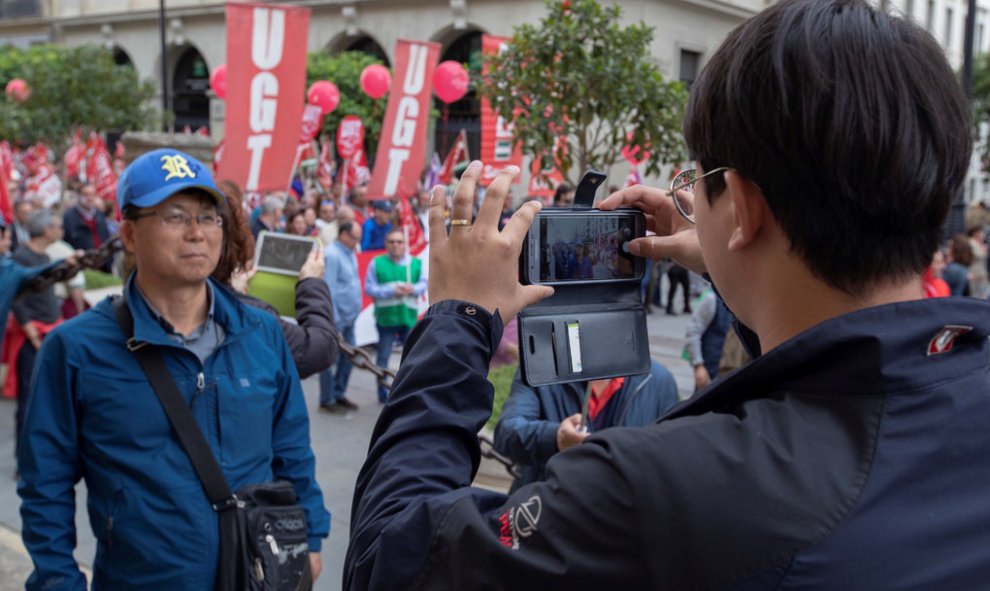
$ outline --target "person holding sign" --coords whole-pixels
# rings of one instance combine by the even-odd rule
[[[375,300],[375,318],[379,336],[376,362],[379,367],[387,367],[393,343],[404,343],[409,330],[415,325],[418,315],[418,299],[427,289],[427,279],[422,273],[421,261],[408,255],[404,231],[399,229],[389,231],[385,238],[386,254],[377,257],[369,264],[365,281],[365,293]],[[379,383],[378,388],[379,401],[385,403],[388,397],[389,390]]]

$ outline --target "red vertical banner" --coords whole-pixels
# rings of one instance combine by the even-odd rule
[[[368,199],[383,199],[395,196],[411,196],[417,191],[419,178],[425,162],[429,111],[432,90],[430,82],[439,57],[440,45],[436,43],[404,40],[400,39],[396,45],[393,81],[379,142],[374,169],[368,191]]]
[[[227,102],[227,117],[223,156],[217,175],[233,180],[249,191],[284,190],[291,175],[300,135],[305,95],[308,24],[310,11],[306,8],[256,3],[227,4],[227,96],[240,98]]]
[[[481,132],[480,159],[484,164],[480,182],[482,186],[488,186],[495,178],[500,171],[510,165],[522,166],[522,151],[520,145],[513,149],[513,121],[507,121],[492,108],[489,100],[483,97],[481,103]],[[488,55],[500,53],[508,38],[489,35],[482,35],[482,53]],[[485,66],[482,72],[482,77],[487,76],[489,67]],[[516,178],[517,184],[521,179]]]

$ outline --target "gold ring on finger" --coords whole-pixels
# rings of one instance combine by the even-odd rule
[[[452,227],[461,226],[471,226],[471,219],[453,219],[449,222]]]

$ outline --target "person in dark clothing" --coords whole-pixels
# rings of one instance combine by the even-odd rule
[[[62,321],[61,308],[63,303],[55,294],[55,289],[53,284],[40,292],[25,294],[14,302],[11,308],[15,321],[12,327],[11,350],[9,355],[16,360],[16,365],[9,369],[5,391],[16,390],[17,407],[15,414],[15,454],[20,437],[31,386],[31,379],[35,358],[45,336]],[[13,261],[23,267],[45,267],[52,261],[44,250],[63,236],[62,222],[51,210],[37,210],[29,216],[25,225],[30,238],[12,254]]]
[[[674,299],[678,286],[681,287],[683,299],[683,313],[688,314],[692,313],[690,298],[690,279],[688,270],[684,267],[675,263],[670,266],[667,272],[669,284],[666,311],[667,315],[675,315],[674,306]]]
[[[84,184],[79,190],[77,204],[66,210],[63,216],[64,232],[64,240],[76,249],[87,250],[98,248],[109,239],[110,235],[106,222],[106,216],[98,206],[98,197],[95,187],[90,184]]]
[[[973,252],[966,234],[959,233],[951,238],[949,250],[950,260],[943,271],[943,277],[950,289],[950,296],[970,296],[969,279],[969,269],[973,261]]]
[[[317,373],[331,366],[337,357],[338,349],[330,292],[323,280],[324,266],[321,248],[316,248],[301,269],[296,288],[295,306],[297,323],[286,322],[271,305],[259,299],[246,294],[246,285],[251,273],[245,272],[252,262],[255,245],[242,204],[243,197],[240,188],[232,181],[220,180],[217,186],[227,198],[226,203],[219,208],[224,219],[224,249],[219,263],[211,276],[218,281],[232,288],[241,302],[267,311],[277,317],[301,379]]]
[[[534,387],[526,386],[517,370],[511,391],[495,429],[494,444],[497,451],[514,461],[519,475],[513,482],[510,493],[527,484],[543,479],[547,461],[553,456],[580,443],[591,434],[612,427],[631,427],[652,424],[679,401],[678,386],[669,371],[654,360],[648,374],[593,381],[588,406],[587,428],[583,428],[581,415],[588,383],[580,382]]]
[[[705,388],[648,427],[608,429],[549,459],[545,479],[506,495],[470,487],[481,456],[476,434],[490,416],[493,394],[486,372],[505,320],[553,292],[548,286],[518,284],[518,254],[539,205],[522,207],[501,233],[496,230],[498,212],[519,168],[510,167],[491,183],[474,225],[442,234],[439,189],[431,207],[430,310],[410,334],[390,399],[380,415],[355,489],[344,589],[568,589],[844,590],[981,589],[990,577],[990,469],[988,356],[990,352],[990,302],[974,299],[923,299],[921,277],[939,243],[941,228],[966,176],[972,149],[970,106],[938,43],[924,30],[863,0],[781,0],[732,30],[694,82],[684,120],[684,138],[699,170],[668,190],[635,185],[602,201],[603,211],[629,205],[644,210],[657,234],[630,242],[633,255],[672,258],[696,273],[707,273],[761,357]],[[452,218],[468,219],[482,163],[471,164],[454,193]]]

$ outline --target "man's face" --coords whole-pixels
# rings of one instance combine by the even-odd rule
[[[338,224],[342,224],[346,222],[354,223],[356,220],[355,212],[349,207],[345,206],[337,211],[336,218]]]
[[[941,277],[946,266],[945,256],[941,250],[937,250],[934,255],[931,266],[934,277]]]
[[[44,236],[47,243],[52,244],[62,239],[64,235],[63,223],[61,218],[56,216],[52,223],[45,230]]]
[[[389,212],[379,208],[374,208],[374,218],[376,223],[380,225],[384,225],[388,221],[389,217]]]
[[[339,235],[339,240],[353,250],[361,243],[362,237],[362,227],[358,224],[353,225],[350,233],[343,233]]]
[[[558,200],[555,204],[555,206],[562,207],[568,207],[573,205],[574,199],[574,191],[569,191],[561,194]]]
[[[366,205],[366,200],[367,188],[363,186],[355,188],[352,194],[352,203],[357,206],[362,207]]]
[[[92,209],[97,201],[97,195],[95,187],[87,185],[80,189],[79,198],[79,205],[84,209]]]
[[[335,216],[335,209],[333,204],[324,204],[320,206],[319,214],[319,218],[326,222],[330,222],[334,220]]]
[[[33,211],[33,205],[27,201],[21,201],[15,208],[14,212],[16,220],[22,225],[26,223],[28,218]]]
[[[391,258],[398,259],[405,255],[406,251],[406,247],[403,233],[399,232],[390,232],[386,238],[386,249]]]
[[[11,231],[6,228],[0,228],[0,257],[5,256],[9,252],[11,245]]]
[[[155,278],[155,283],[188,286],[202,284],[215,268],[219,260],[223,239],[222,229],[216,225],[200,224],[195,218],[203,214],[217,214],[216,207],[206,199],[184,193],[177,193],[154,207],[140,211],[141,219],[125,220],[121,228],[121,236],[127,249],[135,255],[139,276],[150,276]],[[168,225],[163,222],[163,217],[177,217],[182,213],[194,217],[189,224]]]

